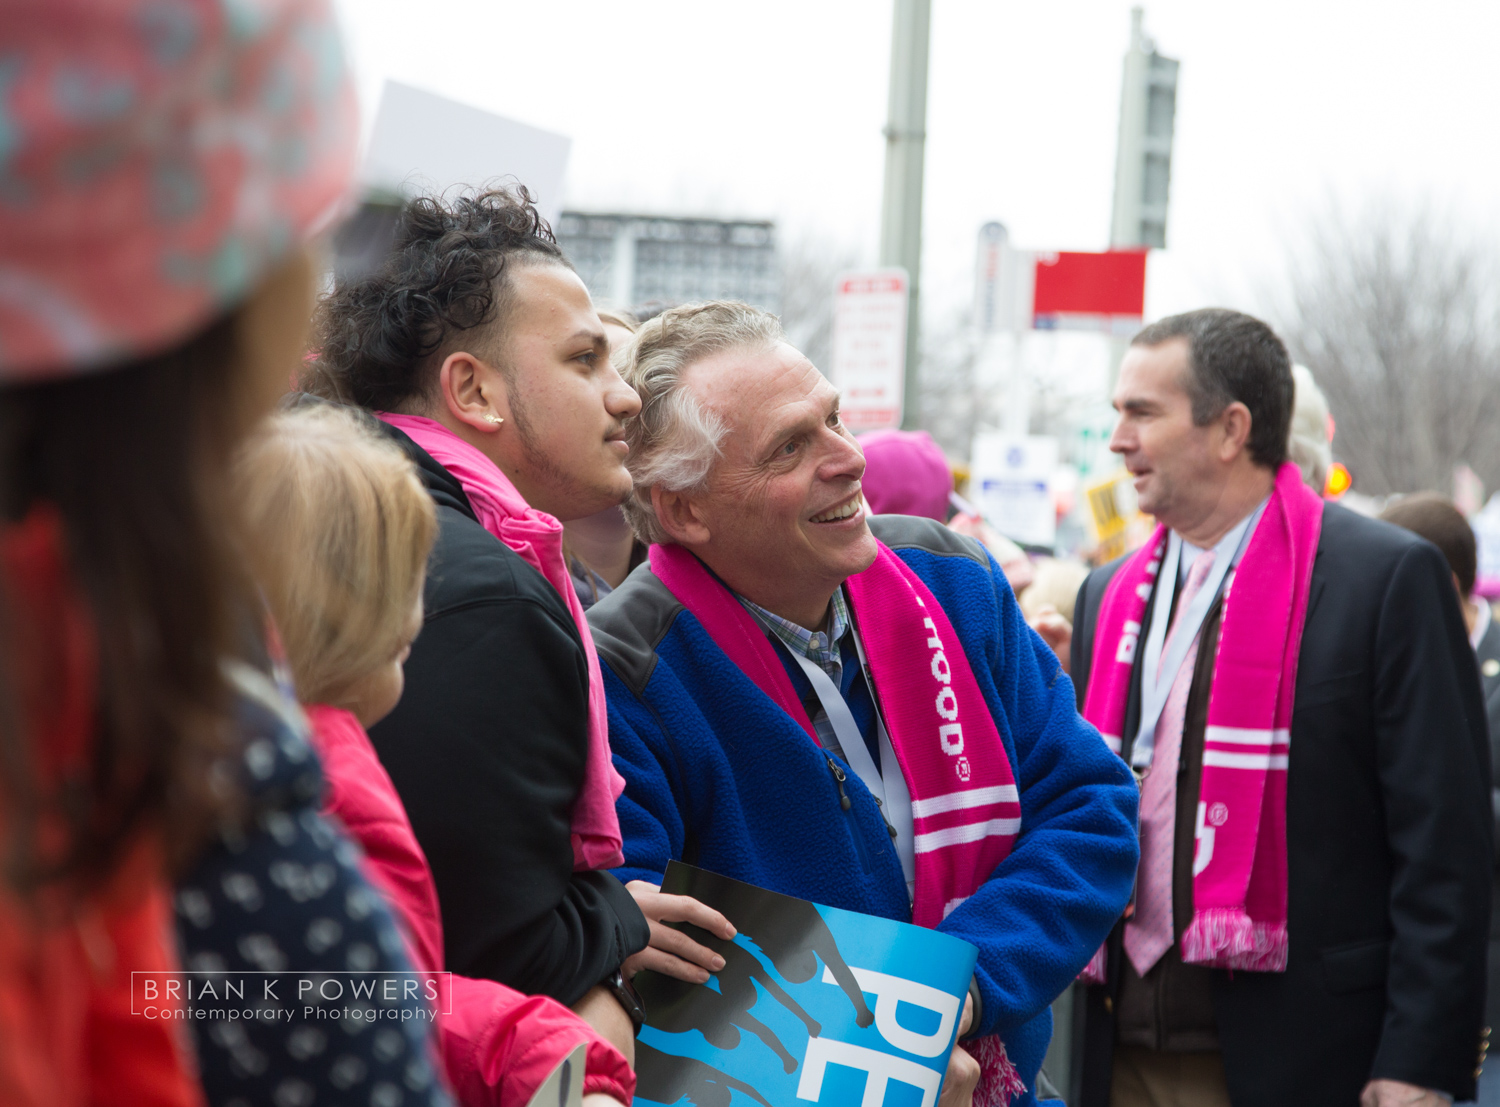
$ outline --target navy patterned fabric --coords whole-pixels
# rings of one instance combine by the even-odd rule
[[[319,812],[324,779],[299,714],[270,677],[239,665],[231,673],[241,692],[242,777],[250,808],[242,830],[228,830],[176,890],[177,927],[191,998],[187,1025],[195,1041],[208,1100],[217,1107],[317,1107],[328,1104],[380,1107],[447,1107],[451,1102],[435,1070],[434,1032],[424,975],[414,973],[387,904],[360,873],[358,848]]]

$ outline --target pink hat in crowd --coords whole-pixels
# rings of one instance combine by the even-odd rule
[[[31,380],[98,369],[172,347],[242,300],[270,269],[339,212],[350,178],[357,138],[357,110],[334,18],[326,0],[5,0],[0,5],[0,382]]]
[[[872,512],[878,514],[906,514],[946,521],[949,509],[949,496],[955,487],[945,454],[926,431],[880,430],[859,436],[858,441],[866,458],[866,469],[862,480],[863,492]]]

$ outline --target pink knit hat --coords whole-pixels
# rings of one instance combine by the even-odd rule
[[[858,440],[867,461],[862,483],[863,491],[872,511],[877,514],[906,514],[946,521],[953,480],[945,455],[926,431],[880,430],[861,435]]]
[[[0,383],[88,372],[172,347],[239,302],[275,264],[336,215],[348,185],[357,139],[356,103],[346,75],[341,44],[327,0],[5,0],[0,5]]]

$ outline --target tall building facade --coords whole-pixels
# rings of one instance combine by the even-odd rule
[[[622,308],[653,304],[670,305],[708,299],[738,299],[772,312],[780,311],[780,276],[774,223],[768,221],[722,220],[564,211],[555,226],[558,243],[583,279],[597,303]]]

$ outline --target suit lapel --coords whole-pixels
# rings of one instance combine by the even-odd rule
[[[1307,628],[1312,622],[1326,582],[1325,578],[1321,571],[1325,549],[1326,524],[1328,505],[1324,504],[1324,526],[1320,531],[1319,543],[1311,578],[1309,600],[1303,624],[1303,639],[1305,643]]]

